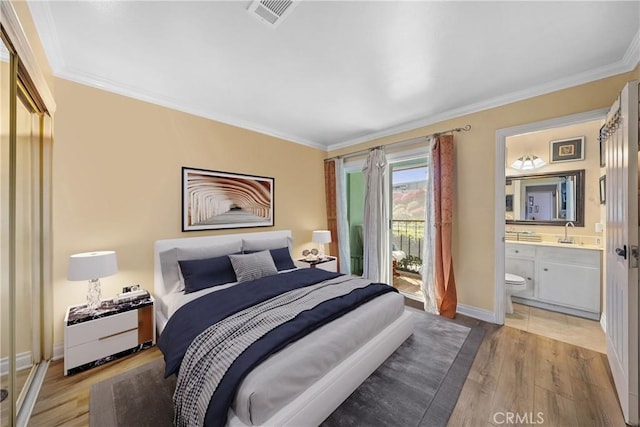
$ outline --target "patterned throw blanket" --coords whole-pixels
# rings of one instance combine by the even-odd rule
[[[194,339],[185,354],[180,367],[174,399],[174,426],[197,426],[208,425],[225,425],[227,408],[222,408],[217,415],[207,414],[211,400],[223,379],[236,360],[251,346],[270,332],[306,312],[334,299],[345,296],[368,286],[391,287],[384,285],[372,285],[370,281],[349,276],[338,277],[298,289],[291,290],[280,295],[261,302],[250,308],[242,310],[210,326]],[[378,289],[373,296],[364,294],[356,306],[391,289]],[[328,310],[327,315],[337,317]],[[318,326],[307,329],[313,331]]]

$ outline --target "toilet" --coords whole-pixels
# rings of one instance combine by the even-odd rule
[[[508,314],[513,314],[512,295],[515,293],[522,291],[526,289],[526,281],[524,278],[514,274],[509,273],[505,273],[505,283],[506,303],[506,307],[505,312]]]

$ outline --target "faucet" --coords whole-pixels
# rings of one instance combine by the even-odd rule
[[[573,243],[573,238],[569,238],[568,235],[568,227],[570,226],[574,228],[575,227],[573,223],[570,221],[569,221],[565,224],[565,228],[564,239],[560,239],[559,242],[560,243]]]

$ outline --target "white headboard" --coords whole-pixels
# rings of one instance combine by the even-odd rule
[[[287,238],[291,239],[291,230],[280,230],[278,231],[271,231],[248,233],[232,234],[212,236],[159,240],[155,242],[154,249],[154,294],[158,299],[167,293],[167,286],[173,286],[173,284],[166,284],[164,283],[159,253],[175,248],[196,248],[212,246],[239,241],[243,239],[260,239]]]

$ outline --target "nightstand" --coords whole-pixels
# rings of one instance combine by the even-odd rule
[[[86,305],[69,306],[65,316],[64,361],[64,375],[72,374],[89,369],[130,354],[150,347],[155,344],[155,333],[154,298],[150,297],[132,302],[115,303],[111,300],[104,300],[100,308],[90,313],[86,312]]]
[[[295,262],[296,266],[300,268],[317,268],[333,272],[337,272],[337,258],[333,257],[325,257],[324,259],[312,261],[308,261],[304,259],[300,259]]]

